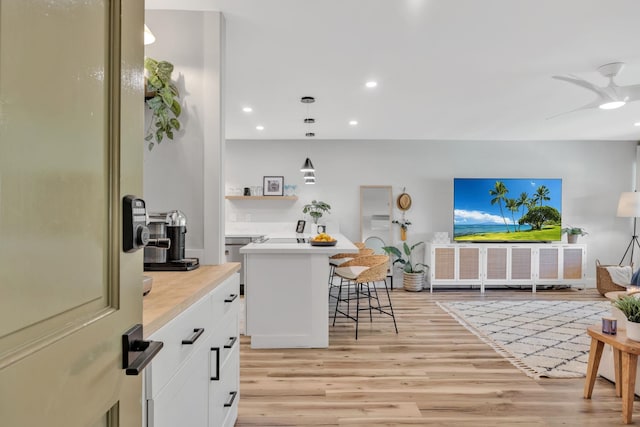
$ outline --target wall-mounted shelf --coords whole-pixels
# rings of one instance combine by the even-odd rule
[[[298,200],[298,196],[225,196],[225,199],[232,200],[289,200],[294,201]]]

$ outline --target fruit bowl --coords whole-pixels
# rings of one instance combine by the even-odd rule
[[[310,239],[309,242],[311,246],[334,246],[337,244],[337,240],[327,241],[318,240],[314,240]]]

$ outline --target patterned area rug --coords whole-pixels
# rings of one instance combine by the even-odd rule
[[[610,315],[611,304],[606,301],[591,302],[581,301],[478,301],[443,303],[437,304],[469,330],[474,333],[517,367],[531,377],[565,378],[584,377],[586,373],[590,341],[586,331],[587,326],[599,323],[602,317]]]

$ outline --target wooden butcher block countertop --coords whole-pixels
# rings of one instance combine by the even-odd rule
[[[211,266],[203,266],[191,271],[144,272],[145,275],[153,278],[152,288],[150,293],[143,298],[143,322],[145,338],[152,334],[168,322],[173,319],[233,274],[239,271],[240,263],[226,263],[221,265]]]

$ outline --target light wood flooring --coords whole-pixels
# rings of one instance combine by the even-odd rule
[[[241,339],[241,396],[237,426],[506,426],[621,426],[621,400],[615,396],[614,385],[601,377],[596,381],[592,400],[582,399],[584,379],[532,379],[513,366],[439,308],[435,301],[513,299],[605,300],[593,289],[540,291],[534,295],[528,290],[487,290],[483,296],[476,290],[438,290],[432,294],[427,291],[417,293],[396,289],[392,295],[399,331],[396,336],[390,317],[374,317],[373,324],[361,319],[359,340],[354,339],[354,322],[342,321],[330,330],[330,348],[324,349],[252,350],[247,336]],[[634,405],[634,425],[640,425],[640,401]]]

